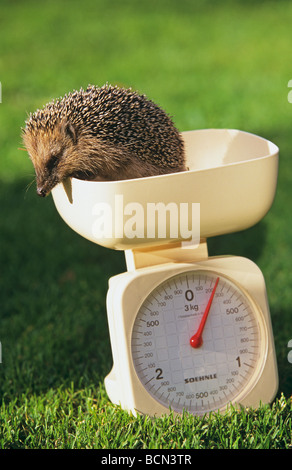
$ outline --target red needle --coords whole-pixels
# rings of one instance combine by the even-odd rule
[[[207,318],[210,310],[215,293],[219,280],[219,276],[216,280],[215,284],[210,297],[207,305],[202,318],[198,329],[196,333],[191,337],[190,341],[190,345],[194,348],[198,348],[203,344],[202,335]]]

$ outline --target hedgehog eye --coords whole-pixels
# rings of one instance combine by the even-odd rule
[[[48,161],[46,165],[47,169],[50,171],[52,171],[57,165],[59,158],[57,155],[52,155]]]

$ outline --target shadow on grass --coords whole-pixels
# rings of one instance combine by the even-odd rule
[[[0,255],[1,265],[0,280],[1,300],[0,323],[0,339],[2,347],[2,363],[0,367],[0,395],[7,398],[28,390],[37,393],[53,386],[76,384],[99,383],[110,370],[112,363],[107,324],[105,303],[109,277],[125,271],[124,253],[105,249],[84,239],[72,231],[62,220],[56,210],[51,197],[44,199],[38,198],[33,187],[26,192],[27,181],[18,181],[12,184],[1,183],[0,192],[1,215],[0,226]]]
[[[262,221],[250,228],[241,232],[215,237],[208,240],[208,246],[209,256],[226,255],[242,256],[250,259],[255,262],[259,259],[264,248],[265,244],[266,229],[265,222]]]

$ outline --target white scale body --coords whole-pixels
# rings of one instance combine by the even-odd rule
[[[278,390],[278,376],[274,342],[264,277],[253,261],[237,256],[208,256],[207,241],[208,237],[239,231],[252,226],[264,217],[273,202],[277,183],[278,149],[273,143],[252,134],[233,130],[203,130],[184,133],[189,172],[117,182],[87,182],[73,179],[53,190],[54,202],[60,214],[69,226],[87,239],[106,247],[125,251],[128,272],[110,278],[107,299],[107,312],[114,367],[105,379],[105,387],[112,402],[131,412],[159,416],[172,412],[180,414],[185,411],[197,415],[219,410],[224,412],[230,403],[236,406],[255,407],[272,401]],[[124,203],[138,202],[144,207],[149,202],[200,203],[200,229],[201,239],[199,245],[190,245],[180,238],[144,238],[128,239],[123,233],[118,236],[97,239],[93,229],[96,213],[96,204],[101,202],[114,208],[116,195],[123,196]],[[113,214],[116,224],[120,214]],[[169,225],[166,234],[172,233]]]

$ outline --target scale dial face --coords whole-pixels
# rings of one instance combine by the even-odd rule
[[[214,410],[223,409],[231,402],[238,402],[252,389],[260,374],[266,353],[266,340],[265,329],[261,312],[246,292],[229,278],[209,270],[194,270],[178,274],[166,280],[152,290],[140,307],[134,322],[131,341],[131,350],[135,371],[143,386],[152,398],[167,408],[179,413],[185,410],[193,414],[200,415]]]

